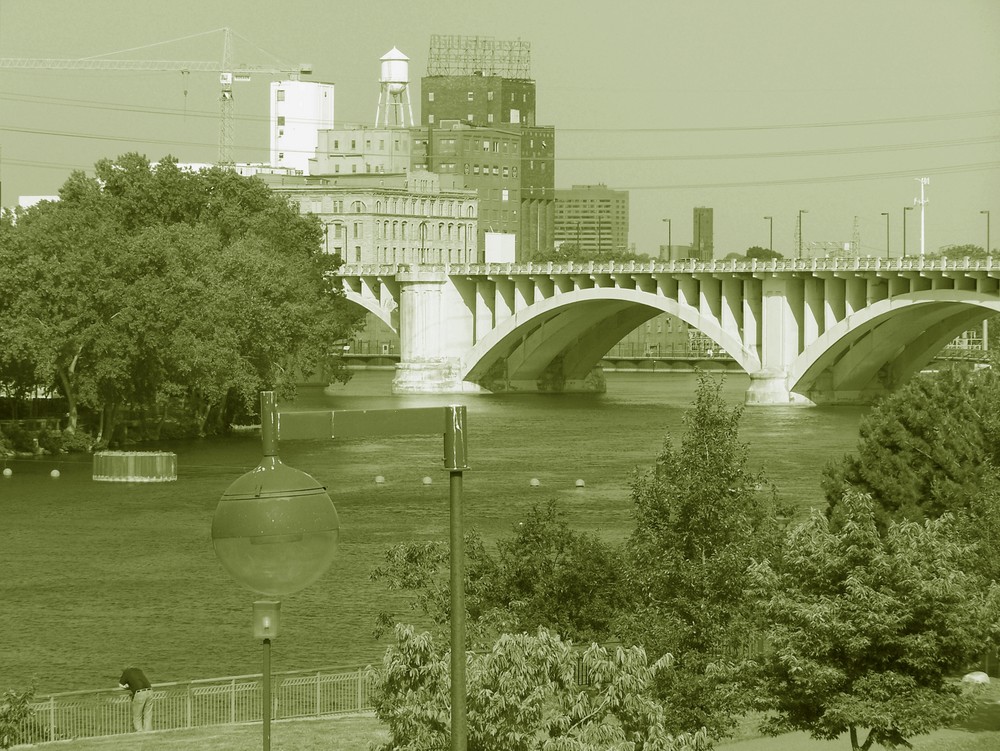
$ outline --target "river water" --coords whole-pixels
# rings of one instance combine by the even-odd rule
[[[140,664],[155,682],[260,672],[260,649],[249,631],[253,594],[232,581],[216,560],[209,536],[216,503],[231,482],[260,461],[259,437],[245,436],[155,446],[178,453],[178,482],[155,485],[92,482],[89,455],[6,461],[14,475],[0,483],[0,690],[36,683],[41,693],[114,686],[125,664]],[[697,383],[694,374],[607,374],[608,393],[601,395],[388,396],[392,372],[362,371],[347,386],[302,389],[296,402],[281,409],[349,409],[466,404],[470,470],[464,474],[465,522],[491,540],[508,531],[533,504],[557,498],[574,527],[595,532],[610,540],[621,540],[630,529],[629,479],[636,469],[650,465],[668,434],[679,440]],[[372,637],[374,617],[381,609],[405,613],[406,603],[368,580],[388,545],[405,540],[448,539],[448,476],[443,467],[441,438],[409,437],[346,442],[292,441],[280,445],[282,461],[317,478],[329,490],[340,515],[341,541],[335,565],[316,585],[282,600],[281,632],[273,644],[274,671],[377,662],[386,644]],[[802,513],[824,504],[818,478],[826,462],[854,449],[861,408],[770,407],[745,410],[740,436],[750,447],[750,459]],[[733,404],[741,403],[749,379],[729,374],[723,392]]]

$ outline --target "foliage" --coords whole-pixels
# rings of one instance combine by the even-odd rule
[[[669,666],[669,655],[650,665],[642,648],[621,649],[611,652],[595,644],[581,652],[543,628],[535,634],[502,635],[487,653],[467,655],[467,707],[468,749],[475,751],[600,751],[699,749],[708,747],[705,730],[673,738],[665,728],[666,709],[648,694],[652,677]],[[427,633],[417,635],[411,627],[396,626],[396,644],[387,650],[374,692],[376,715],[390,728],[390,742],[376,747],[380,751],[398,751],[450,747],[450,655]],[[578,685],[574,675],[579,666],[589,678],[588,685]]]
[[[875,502],[880,523],[884,525],[888,519],[922,519],[966,507],[1000,468],[1000,414],[995,407],[1000,401],[1000,370],[989,368],[972,371],[962,368],[949,368],[936,373],[920,374],[874,407],[861,421],[857,452],[827,466],[824,472],[823,488],[832,509],[851,487],[871,495]]]
[[[781,259],[785,257],[782,254],[776,251],[758,246],[751,246],[747,250],[745,255],[747,259],[751,259],[755,258],[760,259]]]
[[[97,162],[93,179],[75,171],[62,187],[59,202],[45,202],[17,214],[16,224],[5,226],[0,261],[6,272],[0,282],[0,380],[18,393],[55,386],[67,400],[72,430],[81,407],[100,414],[104,438],[110,437],[126,410],[161,415],[173,404],[197,416],[203,432],[213,414],[220,423],[232,403],[253,404],[261,387],[290,393],[296,375],[325,367],[341,380],[347,376],[335,357],[339,340],[349,335],[359,322],[329,276],[341,259],[321,252],[322,231],[315,217],[302,216],[261,182],[218,168],[192,172],[181,170],[170,156],[153,165],[136,153],[116,159]]]
[[[648,256],[641,256],[630,250],[623,247],[605,250],[593,251],[585,249],[572,242],[565,242],[553,250],[536,253],[530,260],[534,263],[549,262],[560,263],[575,262],[590,262],[601,263],[638,260],[648,260]]]
[[[25,690],[7,689],[0,698],[0,749],[6,749],[29,740],[30,736],[29,729],[34,716],[34,710],[31,705],[34,698],[35,690],[33,686]]]
[[[632,490],[636,526],[626,547],[626,585],[629,605],[620,622],[622,638],[631,644],[643,644],[653,657],[671,652],[677,656],[677,668],[656,686],[673,710],[670,727],[686,731],[706,724],[714,736],[726,732],[741,709],[733,686],[735,658],[755,626],[755,612],[748,594],[748,565],[771,556],[780,536],[775,496],[760,474],[747,470],[747,446],[739,441],[738,430],[742,407],[729,408],[720,394],[722,384],[701,373],[693,410],[685,416],[685,433],[677,449],[668,438],[652,469],[635,477]]]
[[[939,251],[935,252],[925,253],[925,257],[932,258],[942,258],[944,257],[954,259],[968,258],[973,259],[984,259],[988,255],[985,248],[974,244],[962,244],[960,245],[953,245],[943,246]]]
[[[907,744],[907,739],[956,722],[974,710],[974,699],[947,678],[949,670],[963,667],[983,649],[997,615],[998,585],[986,586],[981,578],[963,569],[972,547],[957,541],[951,516],[924,522],[892,522],[882,536],[876,523],[875,505],[867,495],[849,492],[837,509],[837,525],[818,512],[788,533],[780,559],[758,564],[753,571],[755,584],[766,597],[763,610],[773,651],[761,660],[759,708],[774,713],[763,728],[772,735],[795,729],[809,731],[814,738],[833,739],[850,730],[853,748],[869,749],[874,742],[889,748]],[[858,745],[858,731],[868,729],[868,740]]]
[[[498,632],[532,632],[541,625],[571,639],[601,640],[609,638],[616,613],[622,604],[617,562],[613,549],[596,536],[572,530],[553,500],[543,506],[533,506],[524,521],[514,526],[512,536],[498,540],[495,555],[488,552],[479,535],[473,532],[466,537],[466,600],[470,638],[475,642],[490,643]],[[442,542],[398,544],[387,551],[385,565],[374,569],[372,579],[384,581],[390,589],[414,592],[413,606],[443,629],[450,621],[449,548]],[[395,619],[384,613],[379,618],[379,633],[391,626]]]

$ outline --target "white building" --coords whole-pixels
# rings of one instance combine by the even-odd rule
[[[334,124],[334,84],[289,80],[270,82],[270,164],[275,167],[283,167],[301,170],[303,174],[308,174],[309,162],[316,154],[319,131],[332,128]]]

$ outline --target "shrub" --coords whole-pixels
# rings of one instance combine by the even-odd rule
[[[28,741],[34,715],[34,710],[31,705],[35,692],[35,687],[33,686],[25,690],[8,689],[0,699],[0,748],[6,749],[20,743]]]

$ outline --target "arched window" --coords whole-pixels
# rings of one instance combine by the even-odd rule
[[[379,200],[376,203],[376,213],[381,214],[382,212],[382,202],[383,201]]]
[[[475,205],[470,203],[466,208],[466,218],[474,218],[475,214]]]
[[[365,203],[359,200],[351,203],[351,212],[356,213],[363,213],[366,209]]]

